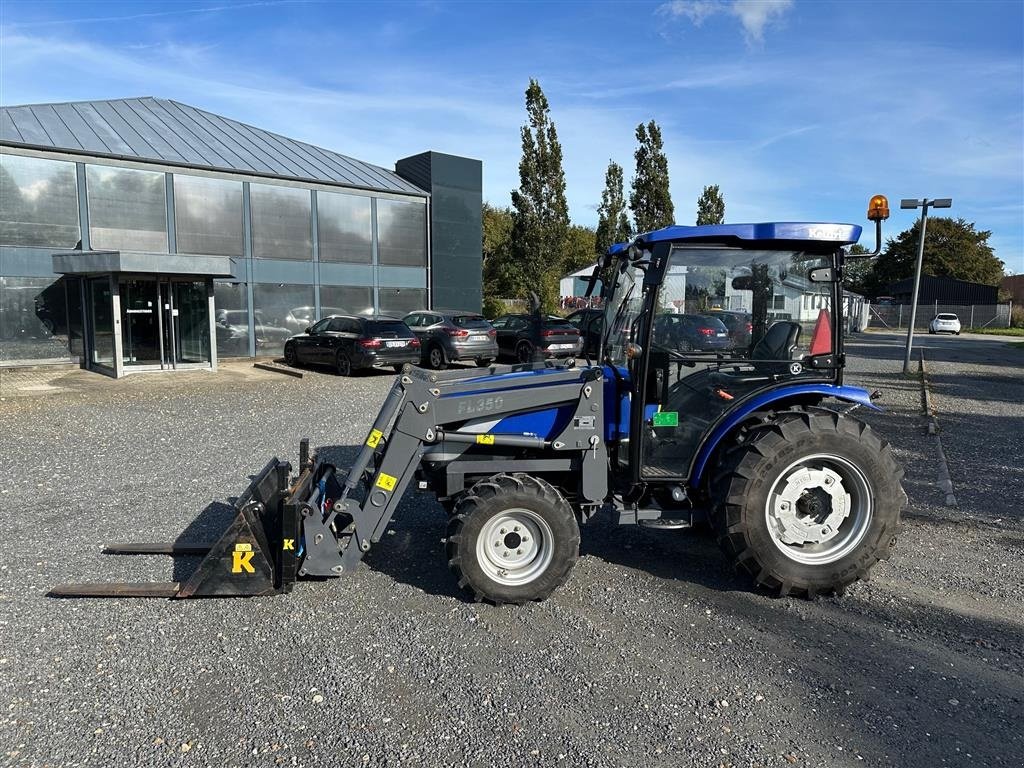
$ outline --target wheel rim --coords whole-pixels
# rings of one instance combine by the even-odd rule
[[[291,365],[295,363],[295,352],[293,347],[289,346],[285,348],[284,353],[285,359],[288,364]]]
[[[841,457],[828,454],[816,454],[793,462],[781,473],[769,492],[765,511],[767,528],[773,543],[789,560],[808,565],[823,565],[835,562],[850,554],[863,540],[870,526],[873,510],[870,489],[864,473],[853,463]]]
[[[478,564],[488,578],[506,586],[515,586],[530,583],[541,575],[551,563],[553,555],[553,533],[547,522],[534,511],[523,508],[513,508],[502,511],[486,523],[477,540],[476,555]]]
[[[529,362],[532,356],[532,353],[529,345],[523,342],[518,348],[518,357],[519,361],[524,363]]]
[[[339,353],[337,359],[337,370],[340,375],[349,375],[351,368],[351,362],[344,353]]]
[[[439,367],[443,362],[443,356],[440,350],[436,347],[431,349],[429,359],[431,366],[435,368]]]

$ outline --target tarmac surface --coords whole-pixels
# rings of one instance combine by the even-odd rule
[[[300,380],[230,362],[216,374],[142,375],[114,381],[80,371],[0,373],[0,547],[0,763],[21,766],[142,765],[507,766],[1024,766],[1024,459],[1024,345],[993,337],[925,338],[932,392],[959,508],[947,507],[937,486],[935,441],[924,429],[918,380],[901,375],[901,336],[870,333],[851,339],[847,382],[881,390],[884,413],[856,411],[890,442],[905,468],[910,503],[893,557],[841,597],[809,601],[768,597],[731,570],[709,536],[618,527],[600,518],[583,527],[581,558],[568,584],[544,603],[500,608],[465,601],[443,559],[444,513],[431,497],[409,492],[387,535],[354,574],[340,580],[300,583],[289,596],[240,600],[55,600],[44,595],[58,581],[179,579],[195,567],[195,559],[102,556],[103,543],[213,537],[231,517],[225,503],[272,454],[291,459],[306,434],[342,466],[352,459],[392,378],[382,372],[345,379],[311,370]]]

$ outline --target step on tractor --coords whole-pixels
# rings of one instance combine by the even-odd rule
[[[875,227],[875,253],[852,257],[843,249],[859,241],[861,226],[830,223],[778,223],[666,227],[612,247],[596,264],[587,290],[600,306],[598,355],[577,364],[540,361],[488,370],[430,371],[408,366],[398,374],[351,467],[344,473],[301,444],[297,466],[272,458],[236,500],[234,521],[215,543],[111,544],[106,552],[205,556],[187,582],[61,585],[53,596],[140,597],[250,596],[289,592],[297,579],[348,575],[385,533],[409,485],[434,494],[447,514],[446,559],[457,581],[473,598],[499,604],[542,600],[567,581],[579,554],[581,527],[600,512],[620,523],[667,531],[708,526],[728,558],[758,584],[779,595],[813,596],[840,592],[890,554],[905,499],[901,470],[887,443],[850,412],[877,408],[867,390],[843,384],[844,337],[850,325],[841,278],[847,260],[878,255],[888,203],[876,195],[867,212]]]

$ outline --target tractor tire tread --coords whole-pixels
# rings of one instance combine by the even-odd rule
[[[858,580],[868,580],[873,561],[862,565],[831,584],[824,585],[786,576],[759,560],[756,551],[747,540],[743,509],[750,487],[759,480],[761,460],[772,457],[787,443],[815,433],[832,431],[855,439],[876,456],[886,475],[894,480],[899,491],[899,500],[891,520],[883,520],[870,546],[875,561],[888,560],[900,525],[900,511],[908,501],[902,485],[904,470],[896,462],[888,442],[880,438],[864,423],[825,408],[813,407],[780,412],[770,422],[750,426],[741,442],[734,443],[720,455],[720,462],[711,484],[713,496],[718,499],[711,520],[718,544],[740,571],[748,574],[759,585],[780,596],[795,596],[810,599],[823,595],[842,594],[849,585]]]
[[[476,602],[484,601],[497,605],[507,604],[522,605],[527,602],[544,600],[567,582],[578,558],[580,539],[579,531],[571,508],[559,491],[546,481],[540,478],[520,473],[508,474],[502,473],[478,482],[460,498],[448,523],[446,542],[446,554],[449,568],[455,572],[460,588],[469,592]],[[562,515],[573,521],[573,534],[565,542],[572,554],[559,562],[557,557],[550,567],[556,569],[545,575],[546,584],[526,597],[519,595],[501,594],[500,590],[485,589],[482,585],[474,583],[464,568],[463,559],[475,557],[471,543],[464,549],[462,532],[470,518],[483,504],[507,494],[523,494],[536,497],[554,505]]]

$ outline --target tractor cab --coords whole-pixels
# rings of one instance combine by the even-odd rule
[[[632,244],[613,246],[595,272],[604,278],[605,334],[602,339],[603,364],[608,380],[615,383],[619,407],[612,437],[619,485],[684,489],[688,500],[700,488],[706,466],[717,445],[716,429],[756,412],[760,404],[785,398],[792,404],[814,404],[827,394],[842,393],[843,343],[840,278],[844,247],[858,241],[862,228],[851,224],[777,223],[773,224],[670,227],[640,236]]]

